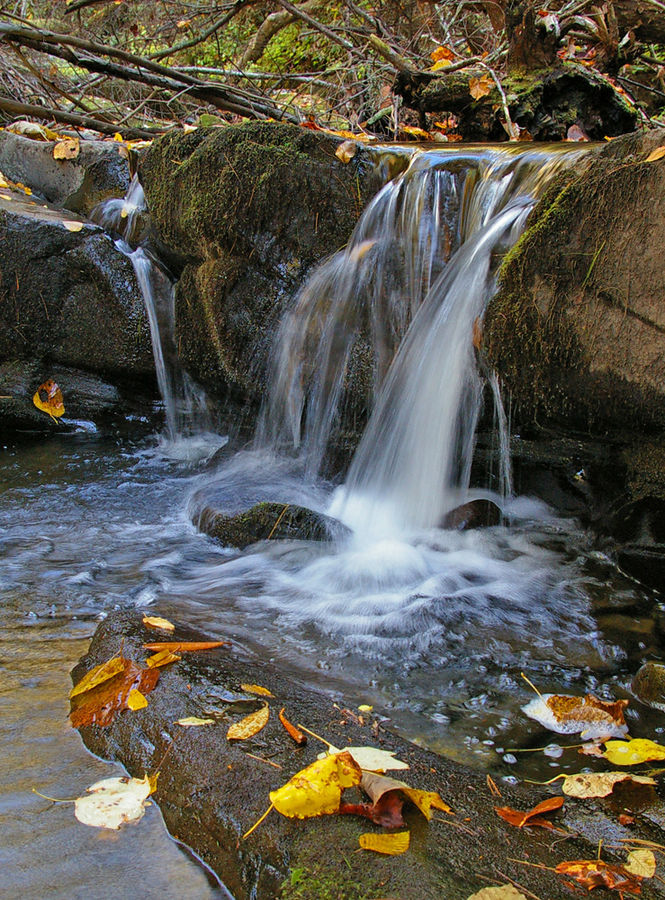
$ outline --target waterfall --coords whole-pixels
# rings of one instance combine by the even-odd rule
[[[437,526],[468,485],[482,392],[472,337],[495,287],[497,262],[516,241],[542,188],[562,167],[574,164],[586,150],[578,147],[540,148],[509,145],[499,148],[437,150],[415,153],[407,170],[383,188],[363,214],[348,245],[319,268],[302,289],[280,327],[273,356],[272,385],[259,425],[258,442],[278,447],[290,444],[301,454],[310,476],[318,471],[339,415],[354,350],[364,342],[373,359],[374,382],[366,400],[373,410],[343,487],[334,499],[331,511],[356,529],[370,533]],[[503,461],[504,478],[510,470]],[[496,382],[492,394],[499,396]]]

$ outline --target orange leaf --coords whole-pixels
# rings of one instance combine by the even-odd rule
[[[150,668],[158,668],[180,660],[182,657],[168,650],[161,650],[146,659],[146,665]]]
[[[267,704],[259,710],[247,716],[240,721],[231,725],[227,732],[227,739],[232,740],[245,740],[252,737],[264,728],[268,722],[270,713],[268,705]]]
[[[556,867],[555,871],[572,877],[590,891],[594,888],[602,886],[622,892],[627,892],[636,895],[640,895],[642,877],[629,872],[623,867],[606,863],[600,860],[576,860],[559,863]]]
[[[229,641],[214,641],[192,642],[180,641],[182,642],[158,642],[144,643],[142,648],[157,652],[164,650],[170,651],[171,653],[186,652],[211,649],[231,644]]]
[[[416,126],[401,126],[401,132],[418,140],[423,140],[428,141],[433,140],[432,135],[428,132]]]
[[[159,679],[158,669],[141,668],[131,660],[120,658],[123,664],[123,669],[111,678],[84,692],[72,697],[70,717],[72,726],[76,728],[93,724],[104,727],[110,724],[117,714],[134,705],[137,698],[136,692],[145,695],[153,690]]]
[[[65,410],[62,393],[59,387],[53,379],[49,379],[40,386],[33,397],[33,402],[36,407],[50,416],[54,420],[64,414]]]
[[[440,46],[430,53],[431,59],[435,62],[442,60],[453,60],[455,56],[454,52],[447,46]]]
[[[307,742],[307,737],[287,720],[284,714],[284,706],[279,713],[279,720],[287,732],[296,743],[300,746],[304,746]]]
[[[542,818],[543,814],[549,812],[556,810],[562,807],[564,802],[564,797],[551,797],[539,804],[528,812],[523,812],[515,810],[509,807],[495,807],[495,812],[502,818],[510,824],[518,828],[522,828],[526,825],[550,828],[554,827],[549,820]]]
[[[474,100],[477,100],[490,94],[494,86],[493,80],[488,75],[483,75],[480,77],[472,77],[469,81],[469,92]]]

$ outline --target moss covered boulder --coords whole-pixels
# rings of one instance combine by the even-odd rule
[[[370,156],[361,147],[347,165],[334,155],[340,139],[307,129],[273,123],[252,123],[224,128],[201,128],[190,134],[170,134],[154,142],[141,163],[140,175],[157,234],[179,275],[176,296],[177,339],[183,363],[207,388],[244,399],[257,399],[263,390],[266,364],[270,343],[281,315],[312,266],[345,245],[368,198],[378,186]]]

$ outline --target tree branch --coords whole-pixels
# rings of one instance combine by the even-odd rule
[[[6,112],[13,116],[29,116],[48,121],[53,120],[64,124],[68,124],[97,131],[103,134],[114,135],[119,131],[126,139],[145,139],[150,140],[168,129],[148,130],[119,126],[90,117],[34,105],[20,103],[0,96],[0,111]]]

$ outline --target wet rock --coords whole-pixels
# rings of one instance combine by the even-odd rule
[[[497,802],[488,789],[485,774],[444,759],[381,728],[376,736],[369,722],[363,727],[342,716],[329,697],[303,686],[284,671],[234,645],[216,650],[185,654],[180,662],[160,669],[160,679],[143,710],[121,713],[109,727],[82,727],[82,738],[94,754],[120,761],[134,777],[160,770],[154,800],[159,804],[168,830],[189,846],[217,873],[237,900],[322,900],[357,900],[390,896],[410,900],[464,900],[498,876],[518,882],[523,891],[550,900],[565,900],[571,892],[552,871],[551,836],[540,829],[514,829],[502,822],[493,810]],[[357,852],[359,834],[376,828],[355,816],[330,815],[304,820],[287,819],[273,811],[247,839],[241,837],[269,807],[268,795],[315,759],[321,748],[316,740],[297,750],[277,719],[282,706],[291,720],[303,724],[340,747],[371,745],[392,751],[411,768],[400,775],[415,788],[438,791],[454,811],[452,815],[438,812],[429,824],[413,807],[404,811],[411,835],[409,852],[396,858]],[[585,801],[583,814],[571,803],[557,817],[557,826],[576,825],[566,844],[566,859],[594,858],[600,833],[604,838],[604,860],[622,863],[626,853],[612,850],[625,835],[616,824],[616,813],[605,811],[604,801]],[[148,653],[141,645],[155,635],[143,627],[139,611],[112,612],[98,627],[88,653],[72,674],[75,683],[95,665],[119,654],[142,663]],[[226,738],[227,727],[246,713],[233,710],[243,682],[259,683],[271,690],[269,723],[258,735],[247,741],[230,743]],[[543,792],[501,781],[501,803],[525,811],[544,797]],[[646,816],[640,816],[629,837],[663,843],[663,833],[654,820],[662,805],[656,800]],[[174,724],[180,717],[205,714],[212,709],[218,718],[215,725],[185,730]],[[173,640],[210,639],[177,622]],[[641,885],[645,900],[664,895],[654,878]],[[519,865],[527,857],[532,866]]]
[[[500,525],[502,514],[500,508],[490,500],[479,498],[463,504],[448,512],[445,516],[440,527],[444,529],[463,530]]]
[[[127,160],[120,156],[118,145],[113,142],[81,140],[79,155],[73,160],[55,160],[53,156],[54,142],[35,140],[3,130],[0,134],[0,171],[14,183],[23,183],[42,198],[55,205],[86,216],[100,202],[110,197],[122,197],[129,186],[129,170]]]
[[[642,666],[634,676],[631,686],[632,691],[639,700],[654,708],[665,712],[665,665],[657,663],[649,662]]]
[[[98,373],[113,379],[117,377],[153,383],[154,369],[149,328],[142,298],[130,261],[117,251],[112,241],[100,228],[83,222],[75,216],[45,208],[24,198],[13,200],[0,200],[0,361],[37,360]]]
[[[154,141],[140,164],[140,176],[157,235],[181,275],[176,290],[176,331],[183,363],[203,386],[219,395],[232,394],[245,400],[258,400],[264,391],[267,356],[278,322],[311,267],[345,245],[366,202],[380,184],[371,156],[361,147],[348,165],[334,156],[339,139],[305,129],[274,123],[250,123],[226,128],[200,128],[192,134],[171,134]],[[364,407],[364,393],[355,406]],[[349,389],[358,391],[355,377]]]
[[[296,540],[327,541],[344,538],[351,531],[336,519],[300,506],[280,503],[264,502],[255,505],[246,511],[233,515],[225,515],[210,507],[204,507],[198,515],[196,522],[199,529],[224,545],[241,549],[263,540]]]
[[[658,162],[645,162],[650,152],[663,143],[662,131],[622,136],[590,154],[586,163],[553,183],[530,218],[530,225],[502,265],[499,290],[489,307],[485,324],[485,349],[512,399],[513,420],[517,429],[537,423],[562,430],[571,428],[598,435],[631,436],[656,432],[665,427],[665,321],[663,317],[662,286],[665,281],[665,205],[657,199],[665,196],[665,166]]]
[[[665,543],[653,546],[635,545],[622,546],[617,553],[617,560],[620,567],[627,573],[646,586],[661,592],[665,591]]]

